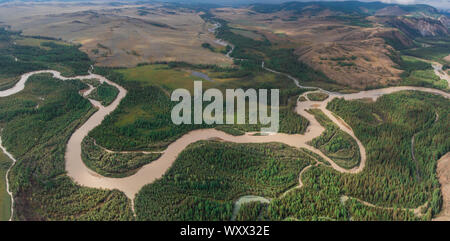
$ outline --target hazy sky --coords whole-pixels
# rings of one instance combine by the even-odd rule
[[[390,3],[410,4],[417,4],[422,3],[431,5],[438,8],[450,9],[450,0],[381,0],[381,2]]]
[[[442,9],[450,9],[450,0],[358,0],[361,1],[369,2],[374,1],[379,1],[387,3],[411,4],[426,4]],[[244,3],[257,3],[255,2],[264,3],[276,3],[294,1],[323,1],[321,0],[208,0],[203,0],[201,1],[203,2],[226,2],[231,3],[235,2]],[[345,1],[343,0],[333,0],[336,1]],[[202,0],[199,0],[196,1],[200,1]]]

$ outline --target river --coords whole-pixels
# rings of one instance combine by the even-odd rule
[[[310,123],[305,134],[298,134],[292,135],[280,133],[263,136],[256,136],[251,133],[247,133],[242,136],[233,136],[214,129],[204,129],[191,131],[169,145],[158,159],[144,166],[134,175],[122,178],[114,178],[104,177],[89,169],[81,159],[81,145],[82,141],[92,129],[101,124],[106,115],[115,110],[127,92],[124,88],[102,76],[92,74],[85,76],[79,76],[71,78],[62,77],[59,72],[50,70],[27,73],[23,75],[18,83],[10,89],[0,92],[0,96],[4,97],[20,92],[31,75],[43,73],[51,73],[54,77],[62,80],[73,79],[88,79],[95,78],[114,86],[119,89],[119,93],[115,100],[108,106],[103,106],[97,101],[89,99],[92,104],[99,109],[88,120],[73,133],[68,142],[65,157],[67,174],[77,183],[84,186],[96,188],[117,189],[125,193],[133,201],[136,194],[144,185],[148,184],[161,177],[171,166],[180,152],[184,150],[189,144],[202,140],[206,140],[214,138],[219,138],[225,141],[240,143],[259,143],[278,142],[299,148],[305,148],[319,155],[330,163],[332,167],[338,171],[348,173],[358,173],[364,168],[366,161],[366,154],[364,146],[356,137],[351,129],[342,120],[338,120],[330,111],[325,108],[328,102],[337,97],[342,97],[348,100],[366,98],[375,99],[382,95],[404,90],[417,90],[441,95],[449,98],[450,94],[439,90],[419,87],[393,87],[350,94],[336,94],[330,93],[330,97],[323,102],[309,101],[297,102],[296,112],[308,119]],[[348,170],[339,166],[317,149],[306,144],[311,140],[320,135],[324,130],[314,117],[305,110],[315,108],[320,109],[337,125],[344,131],[351,135],[357,142],[360,150],[361,161],[359,166]]]
[[[143,186],[149,184],[162,177],[171,166],[181,152],[190,144],[202,140],[206,140],[214,138],[219,138],[225,141],[237,143],[259,143],[280,142],[296,148],[305,148],[317,154],[330,163],[335,170],[345,173],[357,173],[363,170],[366,164],[366,151],[359,139],[355,136],[352,129],[341,119],[325,108],[327,103],[338,97],[348,100],[370,98],[374,100],[383,95],[405,90],[421,91],[439,95],[449,98],[450,94],[441,90],[419,87],[404,86],[370,90],[356,93],[346,94],[331,92],[314,87],[301,86],[295,77],[266,68],[262,62],[262,67],[268,71],[288,76],[301,88],[313,89],[327,93],[330,97],[324,101],[309,101],[297,102],[296,112],[306,118],[310,123],[305,133],[292,135],[280,133],[275,133],[271,135],[256,136],[250,133],[240,136],[233,136],[214,129],[204,129],[191,131],[169,145],[158,159],[144,166],[136,173],[130,176],[122,178],[114,178],[104,177],[88,168],[81,159],[81,143],[91,130],[100,125],[105,117],[116,109],[122,99],[126,96],[127,92],[124,88],[100,75],[92,74],[68,78],[53,70],[36,71],[24,74],[14,87],[0,92],[0,97],[12,96],[24,89],[26,81],[34,74],[50,73],[56,78],[63,80],[74,79],[97,79],[101,82],[105,82],[117,88],[119,92],[115,100],[109,106],[103,106],[97,101],[89,99],[90,103],[98,109],[88,120],[73,133],[68,142],[65,155],[67,175],[80,185],[94,188],[113,189],[118,189],[134,202],[135,196]],[[312,115],[305,110],[317,107],[340,128],[355,139],[359,147],[361,160],[359,166],[351,169],[345,169],[339,166],[319,150],[307,144],[311,140],[321,135],[324,129]],[[87,98],[86,94],[82,95]]]

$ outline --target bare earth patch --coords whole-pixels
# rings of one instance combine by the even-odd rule
[[[381,26],[375,23],[371,26],[363,27],[350,25],[327,18],[335,13],[325,11],[317,16],[303,16],[292,20],[293,13],[282,11],[268,14],[262,13],[252,14],[252,9],[240,9],[222,8],[214,11],[214,14],[230,22],[231,27],[256,31],[262,34],[271,41],[284,48],[293,48],[300,59],[311,67],[324,73],[330,78],[341,84],[347,85],[353,88],[360,89],[399,83],[401,71],[394,67],[395,65],[390,57],[392,49],[383,38],[396,38],[405,45],[412,44],[410,40],[405,38],[398,30]]]
[[[448,62],[450,62],[450,55],[449,55],[445,57],[444,60]]]

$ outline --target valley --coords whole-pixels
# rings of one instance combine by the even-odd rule
[[[425,31],[411,29],[416,23],[398,26],[390,22],[407,20],[383,16],[394,9],[377,7],[377,14],[360,18],[336,17],[333,8],[299,11],[297,4],[279,9],[262,5],[237,8],[201,8],[145,5],[95,8],[81,5],[69,12],[18,17],[17,25],[0,31],[0,50],[5,56],[1,61],[0,79],[5,87],[0,90],[0,126],[3,151],[18,160],[12,167],[5,158],[0,168],[5,173],[13,203],[0,199],[2,220],[9,216],[14,220],[306,220],[427,220],[447,218],[446,161],[449,150],[449,77],[446,66],[447,31],[440,22]],[[193,81],[201,79],[204,88],[216,88],[222,92],[230,88],[280,89],[280,132],[267,134],[259,133],[261,125],[174,125],[170,120],[170,93],[179,87],[193,92]],[[158,37],[168,38],[171,27],[185,37],[175,36],[178,42],[187,36],[178,24],[192,17],[182,28],[201,25],[206,34],[200,33],[188,49],[196,53],[188,53],[181,49],[171,52],[170,45],[180,45],[166,39],[158,49],[165,57],[150,48],[126,57],[115,44],[107,44],[101,34],[95,45],[66,36],[55,27],[50,31],[33,27],[31,21],[41,25],[59,18],[62,27],[79,23],[60,15],[68,14],[77,19],[95,16],[115,19],[119,25],[130,31],[130,23],[145,29],[160,28]],[[73,33],[83,35],[102,24],[90,21],[91,26]],[[94,46],[107,53],[100,57],[93,50]],[[205,59],[192,61],[197,53]],[[136,21],[150,15],[145,23]],[[21,33],[10,31],[15,28],[25,30]],[[12,204],[14,213],[5,212]],[[167,53],[187,59],[172,58]],[[430,34],[443,35],[433,39]],[[422,37],[412,37],[418,31]],[[177,15],[169,19],[163,15]],[[153,55],[143,57],[145,51]]]

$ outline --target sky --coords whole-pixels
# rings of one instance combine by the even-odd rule
[[[381,2],[390,3],[409,4],[427,4],[433,6],[437,8],[446,9],[450,9],[450,0],[381,0]]]
[[[369,2],[378,1],[387,3],[410,4],[427,4],[435,7],[439,9],[444,9],[449,10],[450,8],[450,0],[358,0],[361,1]],[[214,2],[219,3],[273,3],[277,3],[293,1],[325,1],[323,0],[183,0],[186,1],[207,2],[214,3]],[[346,1],[344,0],[333,0],[336,1]],[[173,0],[171,1],[175,1],[177,0]],[[324,0],[327,1],[329,0]]]
[[[450,0],[376,0],[377,1],[388,3],[409,4],[426,4],[442,9],[450,9]],[[264,1],[273,3],[280,2],[285,2],[290,0],[248,0],[254,2],[260,2]],[[375,0],[359,0],[361,1],[370,2]],[[296,0],[299,1],[315,1],[313,0]],[[322,0],[317,0],[320,1]]]

